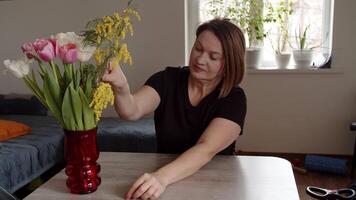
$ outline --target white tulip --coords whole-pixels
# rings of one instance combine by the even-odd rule
[[[27,75],[29,74],[30,69],[29,65],[29,61],[27,59],[23,60],[19,59],[20,60],[11,60],[7,59],[3,62],[8,71],[10,71],[14,76],[18,78],[22,78]]]
[[[92,46],[85,46],[81,43],[77,46],[79,47],[78,50],[78,60],[82,62],[86,62],[87,61],[91,58],[94,53],[96,49],[96,47]]]
[[[57,43],[59,47],[65,45],[69,43],[77,44],[79,40],[80,42],[81,40],[80,36],[79,36],[74,32],[68,32],[66,33],[59,33],[54,37],[57,41]]]

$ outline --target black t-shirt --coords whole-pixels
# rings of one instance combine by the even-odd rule
[[[246,98],[243,89],[237,86],[233,88],[229,94],[223,98],[218,98],[220,90],[218,88],[203,98],[197,106],[192,106],[189,99],[188,92],[188,78],[190,73],[188,67],[167,67],[166,69],[154,74],[144,84],[150,86],[156,90],[160,97],[160,103],[154,114],[155,128],[156,130],[158,153],[182,153],[195,145],[198,140],[206,128],[213,119],[218,117],[230,120],[238,124],[242,130],[246,113]],[[234,152],[235,141],[220,153],[232,155]]]

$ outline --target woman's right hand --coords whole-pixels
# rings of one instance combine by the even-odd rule
[[[110,84],[111,84],[113,91],[117,93],[124,93],[130,90],[128,88],[128,83],[126,77],[123,72],[120,66],[118,65],[113,65],[112,61],[108,63],[108,67],[105,71],[103,76],[102,77],[102,81],[106,82]]]
[[[131,94],[128,82],[124,74],[119,65],[114,65],[113,62],[110,62],[107,69],[102,77],[102,81],[110,84],[114,93],[115,100],[114,98],[115,109],[118,114],[122,119],[129,120],[136,120],[149,113],[153,112],[158,106],[160,102],[160,98],[159,95],[152,87],[146,86],[141,87],[139,90],[132,94]]]

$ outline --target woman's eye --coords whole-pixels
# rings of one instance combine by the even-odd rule
[[[213,59],[214,61],[219,59],[219,58],[215,56],[212,56],[210,57],[212,61]]]

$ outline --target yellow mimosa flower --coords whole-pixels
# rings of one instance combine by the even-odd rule
[[[103,110],[106,108],[109,103],[112,105],[113,105],[114,101],[114,97],[112,89],[110,84],[101,82],[94,92],[93,99],[91,103],[90,102],[90,107],[93,108],[95,115],[96,121],[99,121]]]
[[[133,8],[126,8],[124,11],[124,13],[131,14],[136,17],[140,22],[141,18],[138,12],[137,11],[132,9]]]

